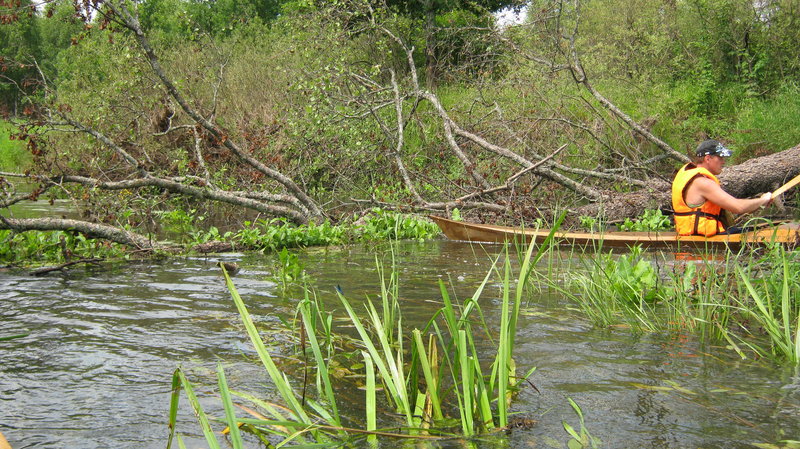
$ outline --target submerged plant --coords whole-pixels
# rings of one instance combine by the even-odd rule
[[[582,449],[595,448],[599,447],[599,440],[591,435],[586,428],[583,413],[580,407],[570,398],[567,400],[579,419],[580,428],[578,432],[570,425],[566,421],[562,421],[562,424],[565,430],[572,438],[567,442],[568,449]]]

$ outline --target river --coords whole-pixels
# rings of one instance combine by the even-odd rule
[[[280,352],[288,350],[288,330],[281,320],[291,320],[302,292],[297,287],[284,291],[273,279],[276,262],[274,255],[238,254],[110,264],[33,277],[23,272],[0,272],[0,336],[28,333],[28,337],[0,342],[0,430],[14,448],[165,448],[172,372],[182,366],[212,413],[219,413],[215,368],[222,361],[231,387],[266,397],[275,397],[263,368],[257,361],[215,262],[219,260],[235,261],[242,269],[233,280],[259,326],[273,336],[266,343]],[[577,428],[580,422],[566,399],[571,397],[583,410],[587,430],[607,448],[743,448],[784,439],[800,439],[800,381],[793,370],[741,359],[728,348],[700,346],[695,336],[648,334],[634,336],[624,329],[596,329],[562,297],[545,289],[526,298],[517,334],[516,364],[522,372],[538,367],[530,379],[536,388],[524,387],[512,405],[517,415],[539,421],[532,428],[514,430],[477,443],[486,447],[567,447],[562,420]],[[443,279],[462,301],[480,284],[501,248],[438,240],[424,243],[401,242],[395,250],[405,327],[422,326],[441,304],[438,280]],[[367,295],[375,299],[380,291],[375,254],[388,261],[387,248],[357,245],[337,248],[313,248],[296,252],[306,269],[308,284],[331,309],[336,309],[335,285],[358,305]],[[190,448],[207,447],[187,402],[183,398],[178,426]],[[499,282],[493,281],[480,300],[490,326],[498,325]],[[342,411],[357,420],[364,400],[355,395]],[[547,260],[538,269],[559,275]],[[262,447],[254,438],[247,438],[248,447]],[[460,442],[443,445],[463,447]]]

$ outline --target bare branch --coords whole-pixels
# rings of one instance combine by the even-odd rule
[[[106,2],[118,17],[122,18],[125,26],[133,32],[151,67],[171,96],[192,119],[203,127],[217,140],[235,155],[271,179],[276,181],[285,187],[290,193],[298,198],[303,205],[306,212],[316,217],[320,217],[324,215],[318,205],[293,181],[281,172],[268,167],[246,152],[229,139],[227,135],[196,111],[183,96],[161,66],[160,62],[143,31],[138,19],[128,10],[124,3]]]
[[[141,250],[155,250],[161,248],[159,244],[141,235],[117,227],[77,220],[66,219],[44,218],[17,219],[0,216],[0,229],[7,229],[19,232],[35,230],[40,231],[70,231],[79,232],[93,238],[99,238],[134,247]]]

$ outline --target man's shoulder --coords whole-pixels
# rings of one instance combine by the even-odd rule
[[[715,181],[708,177],[704,176],[698,176],[693,180],[693,184],[697,186],[697,187],[711,189],[719,188],[719,185]]]

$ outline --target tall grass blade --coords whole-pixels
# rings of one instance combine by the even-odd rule
[[[268,374],[275,385],[279,393],[290,409],[296,418],[304,423],[311,424],[311,420],[299,402],[288,379],[276,366],[265,346],[245,305],[227,272],[223,267],[223,272],[227,286],[244,324],[248,335],[262,363],[266,369]]]
[[[228,427],[230,432],[231,444],[234,449],[239,449],[243,448],[243,443],[233,405],[224,370],[220,362],[217,365],[217,374],[221,397]]]
[[[191,406],[193,408],[210,449],[220,449],[219,442],[218,442],[211,426],[209,420],[196,396],[190,383],[186,378],[182,370],[178,369],[176,373],[180,380],[180,384],[184,390]]]
[[[167,449],[171,448],[172,441],[176,434],[177,416],[179,406],[181,387],[181,382],[179,374],[180,369],[176,369],[173,374],[171,392],[170,408],[168,418],[168,426],[170,430],[167,443]]]
[[[389,392],[399,411],[405,415],[409,426],[411,426],[413,421],[412,412],[408,399],[403,377],[399,375],[390,348],[383,346],[385,351],[383,355],[378,350],[369,334],[364,327],[361,320],[342,293],[337,290],[337,294],[341,302],[345,308],[362,341],[377,367],[384,385]],[[376,330],[377,336],[382,344],[386,343],[386,338],[382,326]],[[377,313],[373,306],[369,311],[371,315]]]
[[[327,362],[323,356],[321,350],[311,318],[310,302],[307,295],[306,299],[301,306],[301,317],[305,326],[307,339],[313,353],[318,371],[318,375],[321,379],[323,388],[323,393],[332,412],[332,416],[329,422],[333,425],[340,426],[340,418],[336,400],[330,378]]]
[[[461,375],[463,406],[461,412],[462,429],[465,436],[469,436],[473,435],[474,424],[473,413],[473,403],[474,389],[472,383],[472,362],[467,352],[466,335],[466,330],[459,330],[457,336],[457,350],[458,350]]]
[[[421,333],[417,328],[412,333],[415,342],[427,387],[427,390],[430,397],[434,413],[433,416],[435,420],[439,421],[443,419],[443,414],[441,408],[441,404],[438,392],[438,382],[433,373],[426,349],[422,340]]]
[[[376,431],[377,426],[376,386],[374,368],[371,356],[368,352],[362,351],[362,355],[365,361],[366,381],[366,417],[367,431]],[[370,435],[367,441],[376,441],[376,436],[374,435]]]

